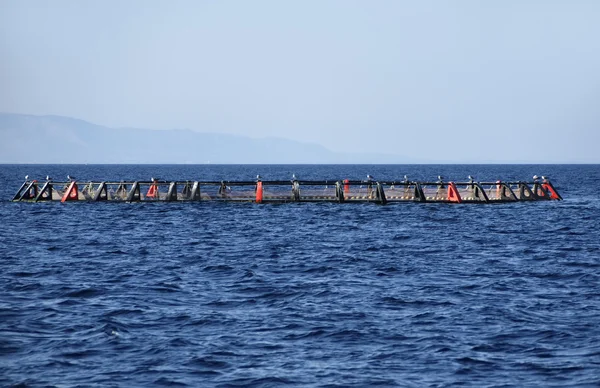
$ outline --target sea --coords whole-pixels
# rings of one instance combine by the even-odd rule
[[[283,387],[600,387],[600,165],[209,165],[0,165],[0,387]],[[531,180],[533,175],[548,175],[565,200],[498,204],[401,203],[388,205],[319,203],[258,204],[254,203],[14,203],[10,201],[28,174],[33,179],[65,180],[68,174],[81,181],[124,180],[253,180],[258,173],[266,180],[277,179],[363,179],[369,174],[380,180],[435,180],[439,174],[448,180],[465,181],[470,174],[480,181]]]

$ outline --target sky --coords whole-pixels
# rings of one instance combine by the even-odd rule
[[[600,163],[600,15],[600,2],[595,0],[431,1],[427,0],[353,1],[349,0],[255,1],[93,1],[0,1],[0,112],[64,115],[107,126],[161,129],[186,128],[203,132],[226,133],[257,137],[278,137],[319,144],[338,152],[374,152],[400,155],[424,161],[479,162],[571,162]]]

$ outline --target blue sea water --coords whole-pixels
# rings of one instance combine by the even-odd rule
[[[0,385],[81,387],[98,386],[340,387],[387,386],[418,387],[472,386],[477,387],[600,386],[600,165],[394,165],[166,166],[0,165]],[[433,179],[440,174],[452,180],[465,180],[470,173],[480,180],[525,180],[534,175],[549,175],[565,201],[479,205],[401,203],[392,205],[304,203],[275,204],[231,203],[9,203],[26,174],[35,178],[76,176],[80,181],[114,179],[249,180],[259,174],[265,179],[289,179],[294,172],[301,179],[361,179],[369,173],[380,179]]]

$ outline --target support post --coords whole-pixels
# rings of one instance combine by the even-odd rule
[[[387,199],[382,185],[380,184],[382,183],[377,182],[377,186],[376,191],[377,189],[377,194],[378,200],[380,204],[387,204]]]
[[[297,202],[300,201],[300,184],[295,179],[292,184],[292,194],[293,200]]]
[[[447,198],[448,196],[448,201],[456,203],[461,203],[462,201],[461,197],[459,193],[455,183],[453,182],[448,182],[448,191]]]
[[[191,195],[189,199],[193,201],[200,201],[201,199],[201,193],[199,181],[198,183],[197,181],[193,183],[191,191]]]
[[[19,198],[19,201],[33,199],[37,196],[38,190],[38,188],[37,181],[33,180],[35,181],[30,182],[26,189],[25,190],[21,195]]]
[[[543,187],[550,196],[550,199],[558,200],[562,200],[562,197],[558,193],[552,184],[549,180],[546,180],[542,185]]]
[[[21,186],[15,195],[13,196],[12,201],[17,201],[21,199],[22,193],[23,191],[29,183],[28,181],[25,181]]]
[[[108,194],[106,182],[101,182],[93,197],[93,201],[107,201],[108,199]]]
[[[343,203],[345,201],[344,192],[345,194],[345,189],[339,181],[337,182],[336,183],[336,196],[337,200],[339,203]]]
[[[477,183],[475,184],[474,185],[474,197],[484,201],[485,203],[489,203],[490,201],[484,189]]]
[[[158,185],[156,181],[153,181],[148,190],[145,197],[148,198],[152,198],[157,200],[160,199],[158,187]]]
[[[262,203],[263,201],[263,183],[260,181],[259,180],[256,184],[256,203]]]
[[[191,186],[189,181],[186,181],[183,187],[181,195],[182,195],[182,199],[187,200],[189,200],[191,195]]]
[[[36,197],[35,196],[34,202],[50,200],[52,200],[52,189],[53,189],[52,185],[50,181],[47,181],[42,188]]]
[[[140,186],[138,181],[137,181],[135,182],[134,182],[131,189],[128,194],[126,201],[129,202],[137,202],[141,201],[141,199]]]
[[[169,202],[173,201],[177,201],[177,186],[176,182],[171,182],[169,187],[167,195],[165,200]]]
[[[421,186],[419,183],[415,183],[414,196],[414,201],[419,202],[425,202],[427,201]]]
[[[505,183],[501,182],[500,185],[500,196],[501,200],[506,201],[519,201],[519,200],[511,188]]]
[[[71,201],[75,201],[79,200],[79,195],[77,183],[73,180],[69,185],[63,196],[61,200],[61,202]]]

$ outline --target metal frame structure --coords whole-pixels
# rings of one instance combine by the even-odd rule
[[[169,202],[180,201],[220,201],[270,203],[301,202],[336,202],[340,203],[371,202],[382,204],[399,202],[486,203],[496,203],[549,200],[563,200],[548,178],[531,182],[518,181],[508,182],[475,182],[472,178],[467,182],[444,181],[441,177],[438,181],[389,181],[361,180],[314,181],[294,179],[290,181],[275,180],[271,181],[259,179],[252,181],[168,181],[155,179],[148,181],[108,181],[79,183],[73,180],[65,182],[26,180],[11,200],[15,202],[67,201],[116,201],[127,202],[160,201]]]

